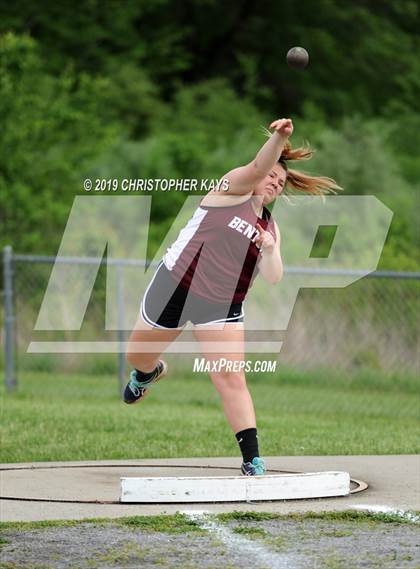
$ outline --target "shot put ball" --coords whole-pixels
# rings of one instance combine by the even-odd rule
[[[306,49],[302,47],[292,47],[288,52],[286,58],[288,66],[295,69],[304,69],[308,65],[309,59],[309,55]]]

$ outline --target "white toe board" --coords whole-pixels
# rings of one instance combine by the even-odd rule
[[[197,477],[139,477],[121,478],[121,502],[145,503],[230,502],[298,499],[343,496],[350,494],[350,476],[348,472],[330,471],[324,472],[255,476]]]

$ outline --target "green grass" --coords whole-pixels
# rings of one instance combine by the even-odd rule
[[[82,524],[92,524],[99,527],[112,525],[152,532],[160,532],[172,534],[183,534],[187,533],[204,534],[208,531],[201,528],[199,522],[191,519],[180,511],[173,514],[167,514],[151,516],[125,516],[118,518],[89,518],[78,520],[49,520],[21,522],[0,522],[0,532],[36,530],[59,527],[76,527]],[[301,522],[305,520],[342,521],[378,523],[412,524],[413,522],[390,513],[365,512],[356,510],[346,510],[337,512],[317,512],[311,511],[303,513],[278,513],[247,511],[236,511],[218,514],[209,514],[209,517],[221,523],[226,523],[231,521],[244,522],[256,522],[270,520],[285,520]],[[252,533],[256,538],[259,533],[265,536],[265,531],[260,528],[245,527],[236,529],[236,533]],[[420,515],[420,511],[412,510],[413,514]],[[8,539],[0,538],[0,542],[6,543]]]
[[[237,527],[232,529],[232,532],[252,539],[255,538],[267,537],[267,532],[263,529],[259,528],[247,527]]]
[[[394,523],[401,524],[412,524],[413,522],[394,513],[362,511],[349,509],[350,510],[323,512],[310,511],[302,513],[289,513],[285,514],[268,512],[246,511],[234,511],[226,513],[217,514],[217,519],[222,522],[236,521],[247,522],[254,522],[270,520],[292,520],[299,521],[308,520],[341,521]],[[420,511],[413,510],[409,512],[416,516],[420,516]]]
[[[174,534],[196,533],[201,534],[206,533],[206,530],[202,529],[196,521],[192,520],[180,512],[170,515],[140,516],[128,516],[113,519],[107,518],[93,518],[78,520],[47,520],[31,522],[0,522],[0,531],[6,531],[10,530],[21,531],[26,531],[36,529],[43,529],[53,527],[76,527],[83,523],[87,523],[99,526],[114,525],[134,529],[139,529],[144,531],[159,532]]]
[[[3,393],[2,416],[3,430],[0,462],[10,462],[216,456],[239,456],[236,441],[224,417],[218,395],[205,374],[187,374],[177,371],[153,388],[153,393],[142,403],[132,406],[124,405],[118,397],[115,377],[108,375],[101,376],[42,373],[21,373],[18,391],[11,395]],[[419,398],[417,384],[410,378],[385,377],[371,373],[348,376],[329,373],[295,373],[284,371],[279,374],[250,375],[248,382],[256,408],[262,455],[410,454],[419,452],[418,436]]]

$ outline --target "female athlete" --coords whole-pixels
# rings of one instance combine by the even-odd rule
[[[223,353],[223,358],[232,363],[224,368],[212,365],[210,373],[211,379],[220,396],[226,417],[237,440],[242,454],[242,475],[264,475],[265,467],[259,452],[255,413],[252,399],[247,387],[245,373],[235,362],[244,362],[244,318],[243,305],[247,292],[258,272],[268,283],[277,284],[283,276],[279,229],[266,206],[285,190],[286,184],[299,192],[320,195],[340,189],[332,178],[311,176],[289,168],[287,162],[310,158],[313,152],[309,147],[292,149],[289,139],[293,132],[293,120],[282,118],[269,125],[274,131],[250,163],[232,170],[222,178],[222,183],[204,197],[192,217],[163,257],[144,295],[138,320],[128,342],[127,359],[134,368],[124,393],[124,401],[130,405],[144,399],[150,386],[166,374],[168,365],[159,356],[180,334],[189,320],[194,326],[194,335],[206,360],[210,362],[220,362],[222,355],[215,350],[215,346],[234,346],[229,354]],[[148,351],[146,345],[155,347]]]

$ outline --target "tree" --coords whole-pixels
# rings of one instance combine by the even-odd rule
[[[103,96],[108,84],[105,79],[93,79],[85,73],[77,72],[69,66],[54,76],[46,72],[35,41],[27,36],[19,36],[9,33],[0,37],[0,122],[2,126],[2,136],[0,140],[0,199],[1,245],[12,243],[17,250],[25,252],[32,251],[55,252],[75,193],[82,189],[83,173],[92,159],[112,142],[115,132],[115,126],[103,120],[105,100]]]

